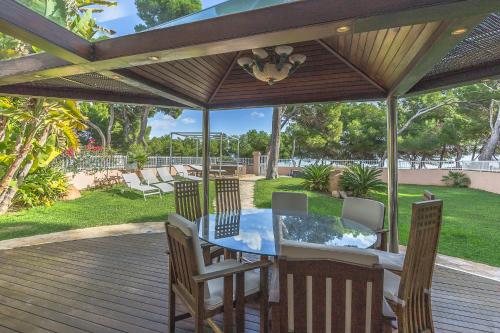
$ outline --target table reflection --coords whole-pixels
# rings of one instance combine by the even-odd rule
[[[375,243],[377,238],[374,232],[359,223],[337,217],[330,217],[313,214],[301,214],[296,212],[276,211],[269,209],[245,209],[238,212],[215,214],[203,217],[197,221],[199,228],[199,237],[208,242],[231,250],[270,256],[279,255],[279,240],[281,239],[323,244],[334,246],[343,246],[363,248],[371,247]]]

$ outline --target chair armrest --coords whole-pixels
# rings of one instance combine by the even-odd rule
[[[267,261],[261,261],[245,264],[239,266],[226,269],[218,271],[193,276],[193,280],[197,283],[204,282],[222,277],[231,276],[235,274],[244,272],[260,268],[268,267],[272,265],[271,261],[265,260]]]
[[[386,234],[390,231],[387,229],[378,229],[380,230],[375,230],[375,233],[380,234]]]
[[[376,235],[380,235],[381,242],[379,250],[386,251],[388,251],[388,240],[389,230],[387,229],[378,229],[380,230],[375,230]]]

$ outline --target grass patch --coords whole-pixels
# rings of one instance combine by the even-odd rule
[[[158,222],[165,221],[170,213],[175,212],[174,193],[163,194],[161,198],[157,196],[149,196],[145,202],[141,193],[130,190],[120,184],[112,188],[103,190],[91,190],[83,191],[81,198],[71,201],[60,201],[49,207],[38,207],[0,216],[0,240],[43,234],[67,230],[109,225],[144,222]],[[213,200],[213,186],[211,186],[211,196]]]
[[[470,189],[412,185],[399,185],[399,232],[401,244],[407,244],[411,214],[411,203],[422,199],[423,190],[430,190],[439,198],[444,200],[444,212],[443,223],[439,246],[439,253],[500,267],[500,251],[496,248],[500,242],[500,195],[478,190]],[[296,178],[281,178],[277,180],[261,180],[256,183],[254,202],[257,207],[266,208],[271,208],[271,194],[275,191],[289,191],[302,192],[308,194],[310,211],[321,214],[337,216],[341,214],[342,201],[327,195],[303,190],[301,184],[303,180]],[[387,192],[371,192],[371,198],[387,203]]]

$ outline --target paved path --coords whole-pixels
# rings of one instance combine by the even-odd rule
[[[255,182],[260,179],[262,179],[265,177],[259,176],[248,175],[240,178],[240,193],[242,208],[246,209],[251,208],[255,208],[254,201],[254,194]]]

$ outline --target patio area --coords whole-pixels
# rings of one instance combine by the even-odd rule
[[[149,332],[167,332],[168,304],[168,259],[165,253],[166,236],[162,232],[153,234],[131,235],[62,242],[0,251],[0,261],[2,268],[0,275],[0,331],[5,333],[16,332],[22,333],[33,332],[128,332],[132,333]],[[500,328],[500,282],[483,278],[439,266],[435,270],[432,295],[434,321],[437,332],[498,332]],[[259,310],[247,305],[245,321],[245,332],[259,332]],[[176,322],[176,332],[194,332],[194,322],[190,319]]]

